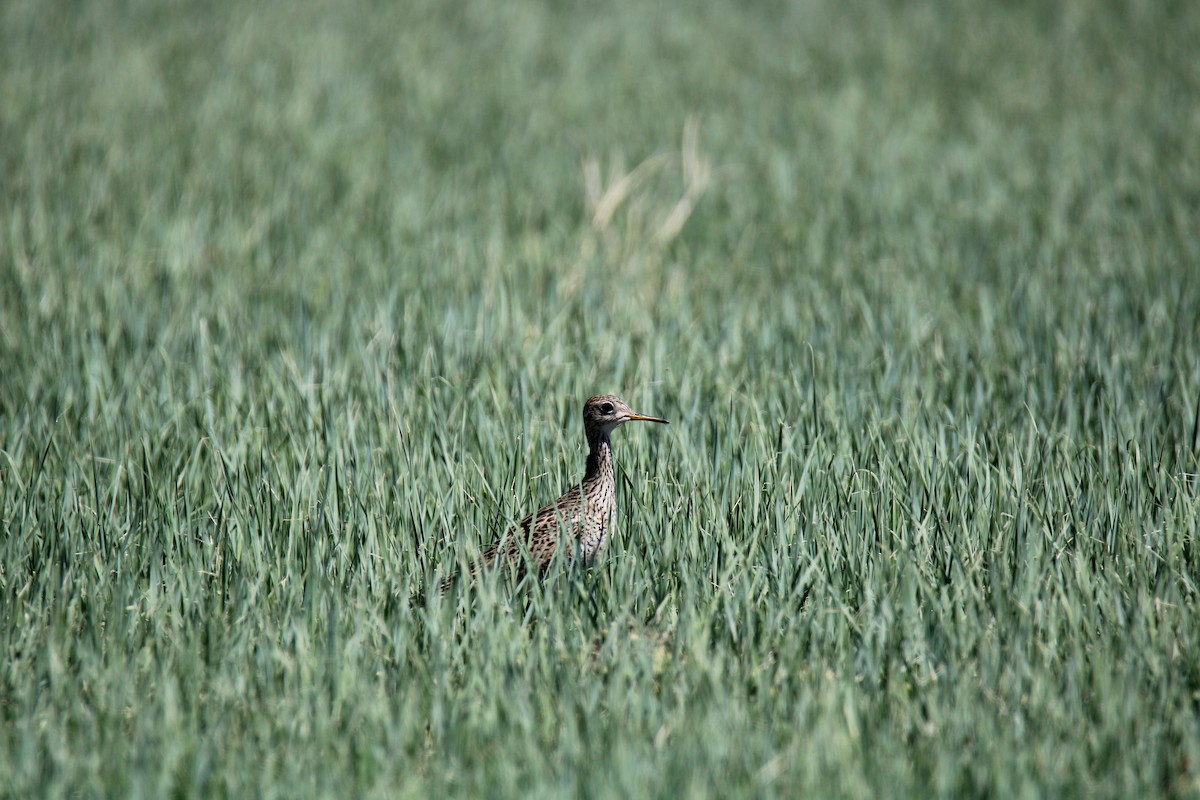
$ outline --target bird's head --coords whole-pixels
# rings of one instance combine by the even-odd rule
[[[615,428],[629,421],[646,421],[667,424],[667,420],[660,418],[636,413],[621,399],[613,395],[600,395],[589,398],[584,405],[583,417],[585,429],[590,436],[595,432],[607,436]]]

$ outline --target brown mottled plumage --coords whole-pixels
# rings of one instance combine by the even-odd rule
[[[471,575],[500,563],[514,563],[522,570],[526,565],[525,553],[541,573],[547,569],[560,546],[565,549],[563,556],[569,561],[577,557],[589,560],[598,555],[606,544],[616,511],[614,464],[610,435],[615,428],[629,421],[648,421],[666,424],[668,420],[634,413],[624,401],[613,395],[593,396],[585,402],[583,412],[584,427],[589,447],[585,473],[581,482],[556,500],[523,519],[514,529],[488,548],[470,568]],[[441,586],[443,593],[452,585],[457,576],[453,576]]]

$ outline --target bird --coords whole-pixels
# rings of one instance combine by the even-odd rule
[[[582,480],[557,499],[522,519],[517,526],[489,546],[469,568],[471,578],[481,571],[504,564],[513,565],[521,575],[532,565],[543,576],[557,554],[569,562],[579,560],[586,563],[597,557],[606,546],[616,515],[614,460],[610,435],[616,428],[628,422],[638,421],[668,424],[667,419],[636,413],[616,395],[597,395],[588,399],[583,405],[583,425],[589,451]],[[459,578],[457,572],[442,583],[441,590],[444,594]]]

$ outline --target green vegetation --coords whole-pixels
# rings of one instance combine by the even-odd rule
[[[1200,14],[1193,3],[1019,2],[578,3],[76,3],[12,0],[0,10],[0,796],[39,796],[1132,797],[1200,795],[1200,58]],[[610,390],[674,424],[617,432],[621,528],[603,563],[519,591],[497,575],[441,598],[420,595],[524,512],[556,496],[582,473],[581,401]]]

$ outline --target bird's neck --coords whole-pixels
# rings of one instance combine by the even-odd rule
[[[603,433],[589,437],[589,451],[584,478],[585,482],[594,480],[598,478],[607,478],[611,480],[614,469],[613,453],[609,437]]]

